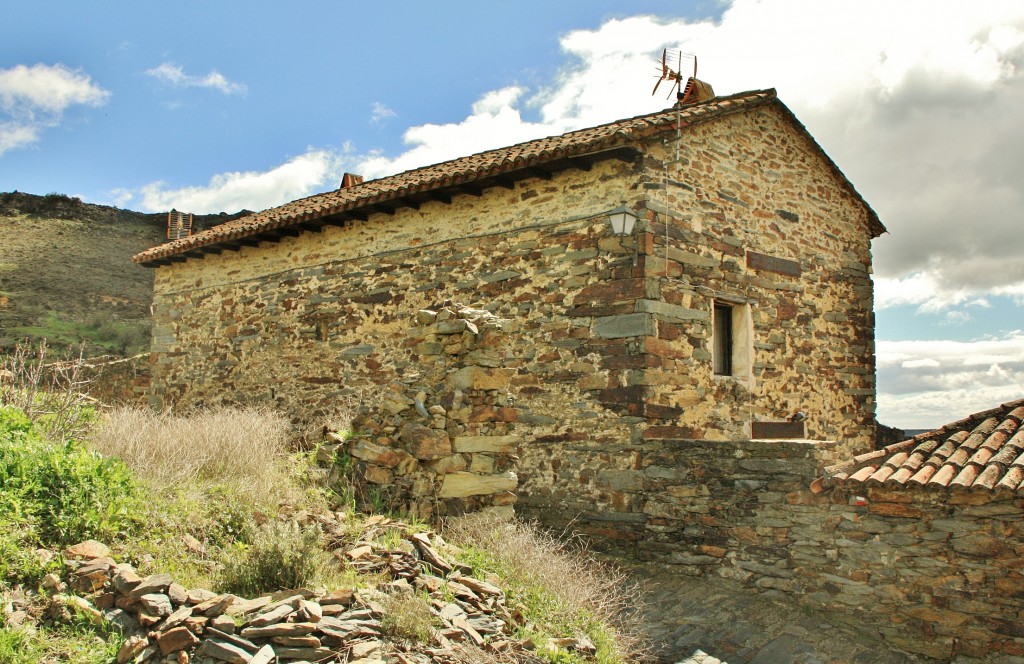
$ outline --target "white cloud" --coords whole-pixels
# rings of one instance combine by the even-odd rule
[[[311,150],[265,172],[229,172],[213,176],[207,185],[168,189],[163,182],[150,183],[140,189],[138,206],[145,211],[154,212],[174,209],[203,214],[225,211],[234,212],[243,209],[260,210],[300,198],[315,190],[337,185],[333,180],[340,180],[340,155],[327,150]],[[118,200],[125,202],[124,191],[120,190]]]
[[[34,125],[15,121],[6,122],[0,123],[0,155],[9,150],[30,144],[38,140],[39,134],[39,127]]]
[[[8,69],[0,69],[0,137],[0,156],[8,150],[32,144],[38,140],[43,129],[59,125],[66,110],[77,105],[99,106],[106,102],[110,93],[94,83],[88,75],[61,65],[46,65],[41,63],[30,66],[20,64]]]
[[[375,102],[372,104],[371,117],[371,122],[375,123],[379,123],[387,119],[395,117],[396,116],[396,112],[383,103],[379,102]]]
[[[176,87],[194,87],[214,89],[228,95],[237,94],[245,94],[247,90],[247,85],[230,81],[216,70],[212,70],[204,76],[187,75],[180,66],[170,62],[165,62],[156,67],[146,70],[147,74]]]
[[[1024,331],[1018,330],[1003,336],[966,342],[946,341],[879,341],[877,349],[879,390],[878,399],[878,420],[883,423],[903,428],[930,428],[937,427],[1004,402],[1024,397]]]
[[[559,131],[555,126],[533,123],[523,120],[517,105],[525,90],[517,86],[511,86],[484,94],[472,107],[472,114],[459,123],[421,125],[410,128],[404,134],[404,142],[411,147],[405,152],[394,158],[372,153],[358,162],[357,170],[368,178],[376,178],[486,150],[512,144]]]

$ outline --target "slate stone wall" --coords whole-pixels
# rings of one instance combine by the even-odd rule
[[[487,359],[510,374],[502,397],[515,401],[517,512],[593,518],[582,526],[629,534],[631,520],[646,520],[645,499],[627,483],[638,466],[637,449],[671,447],[681,440],[743,441],[750,438],[750,421],[777,421],[804,412],[808,438],[841,440],[850,452],[869,449],[873,438],[874,369],[868,214],[833,174],[815,147],[772,107],[686,128],[678,148],[672,135],[643,146],[646,156],[635,162],[612,161],[501,187],[387,214],[371,214],[368,220],[158,268],[155,276],[152,404],[159,407],[235,402],[273,405],[309,425],[362,404],[395,383],[409,384],[431,369],[422,365],[423,352],[406,344],[413,314],[448,300],[481,307],[510,322],[507,346]],[[749,361],[744,375],[721,377],[712,374],[711,314],[715,300],[749,309]],[[610,235],[604,213],[625,201],[643,215],[635,246]],[[456,426],[448,436],[468,435]]]
[[[503,321],[487,311],[448,302],[435,308],[417,311],[403,345],[415,352],[420,370],[399,377],[358,409],[347,436],[328,435],[329,443],[318,450],[318,459],[348,474],[347,479],[364,507],[388,507],[427,521],[485,508],[511,518],[518,480],[513,456],[522,443],[513,430],[519,415],[507,393],[512,372],[499,364],[507,338]]]
[[[819,530],[807,523],[791,531],[800,549],[798,576],[809,601],[861,622],[874,623],[887,642],[902,649],[945,660],[958,655],[981,658],[999,656],[1024,657],[1024,569],[1020,563],[1024,548],[1024,498],[1010,494],[908,490],[892,491],[873,486],[859,496],[844,489],[829,496],[828,513]]]
[[[602,525],[588,529],[604,547],[646,560],[666,563],[667,573],[729,577],[765,593],[774,593],[860,627],[874,629],[888,646],[949,661],[956,655],[984,658],[997,654],[1024,657],[1024,631],[1019,620],[1024,610],[1024,569],[1019,562],[1024,551],[1024,499],[1017,495],[866,487],[858,493],[844,487],[818,496],[808,489],[822,465],[832,463],[836,448],[830,443],[737,441],[721,442],[678,440],[659,447],[644,445],[632,450],[634,470],[597,473],[596,482],[641,509],[632,515],[599,514],[588,522]]]

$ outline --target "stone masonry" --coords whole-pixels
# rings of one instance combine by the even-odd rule
[[[638,144],[639,156],[596,161],[589,169],[572,169],[385,213],[230,250],[159,267],[155,274],[152,404],[160,408],[236,402],[269,404],[305,423],[318,423],[371,393],[423,371],[420,353],[405,344],[411,316],[447,300],[480,306],[513,323],[506,346],[489,360],[510,373],[507,394],[517,410],[517,512],[551,515],[589,529],[648,518],[635,488],[618,481],[642,467],[638,449],[683,446],[695,441],[746,441],[753,422],[779,422],[803,412],[807,438],[838,440],[849,451],[869,449],[873,438],[874,368],[870,260],[871,214],[789,112],[776,102],[687,126],[676,154],[675,131]],[[725,302],[744,322],[734,341],[746,354],[733,376],[712,374],[713,306]],[[643,215],[635,243],[609,235],[606,212],[624,201]]]
[[[508,324],[487,311],[446,303],[435,309],[419,310],[401,346],[413,349],[421,371],[409,372],[372,397],[353,419],[349,439],[328,435],[332,441],[317,453],[338,465],[338,454],[352,465],[349,478],[364,503],[378,502],[425,520],[488,509],[511,517],[518,477],[512,469],[521,440],[511,430],[518,415],[508,394],[511,371],[499,366],[506,335],[503,326]]]

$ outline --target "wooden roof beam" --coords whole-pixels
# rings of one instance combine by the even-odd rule
[[[446,191],[440,190],[433,190],[426,193],[427,199],[446,204],[451,204],[452,198]]]

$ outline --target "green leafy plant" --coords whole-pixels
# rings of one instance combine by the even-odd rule
[[[71,439],[58,443],[43,438],[23,411],[10,407],[0,407],[0,515],[14,527],[4,528],[3,547],[13,545],[58,547],[90,538],[111,539],[135,525],[140,492],[130,472],[119,460],[105,458]],[[8,560],[4,576],[13,573]]]

